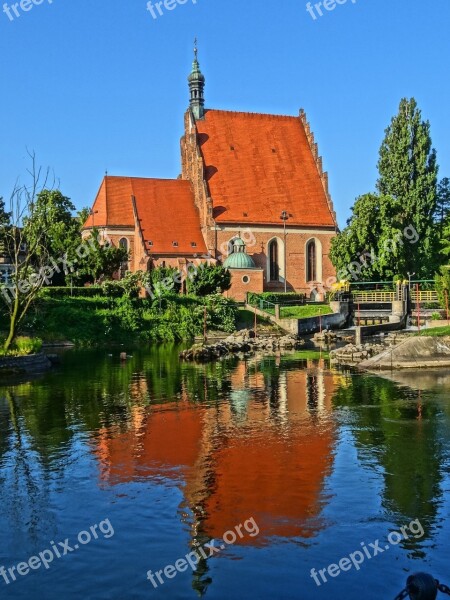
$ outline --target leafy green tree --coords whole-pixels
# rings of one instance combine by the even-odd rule
[[[352,215],[343,231],[333,240],[330,255],[332,261],[338,272],[338,279],[390,280],[399,276],[405,278],[408,272],[415,272],[417,276],[428,277],[433,274],[439,261],[437,252],[438,242],[434,221],[437,203],[437,171],[436,154],[432,146],[429,123],[423,121],[415,100],[402,99],[399,112],[392,120],[380,149],[378,166],[379,174],[376,194],[366,194],[356,199]]]
[[[385,138],[380,149],[380,156],[378,164],[379,176],[377,187],[379,193],[392,199],[390,216],[399,230],[412,225],[419,236],[419,243],[409,246],[403,244],[399,274],[406,275],[407,271],[414,272],[419,276],[428,276],[434,272],[436,264],[437,237],[434,223],[437,201],[437,182],[438,170],[436,152],[432,147],[429,122],[422,120],[422,115],[415,98],[409,99],[401,99],[398,115],[393,118],[385,133]]]
[[[442,266],[439,273],[435,275],[436,289],[439,301],[442,308],[446,308],[447,304],[447,301],[450,301],[450,266]]]
[[[441,238],[442,238],[444,226],[447,219],[450,215],[450,178],[444,178],[439,182],[438,187],[437,202],[436,211],[435,215],[436,221],[439,225],[439,233]]]
[[[169,296],[173,294],[177,294],[181,291],[182,281],[182,275],[180,271],[173,267],[162,267],[162,266],[153,269],[143,277],[142,282],[149,296],[154,299],[158,299]]]
[[[231,273],[221,265],[209,265],[205,263],[199,266],[194,273],[191,273],[187,281],[188,292],[198,296],[206,296],[227,291],[231,286]]]
[[[80,243],[80,222],[72,216],[75,207],[68,197],[64,196],[59,190],[49,190],[45,189],[38,194],[29,215],[24,220],[24,225],[27,231],[27,243],[33,245],[37,238],[41,238],[41,248],[45,247],[45,253],[49,255],[56,261],[61,262],[62,257],[74,258],[76,249]],[[51,282],[54,285],[66,285],[64,269],[54,272]]]
[[[111,278],[119,270],[122,264],[128,261],[129,257],[128,251],[124,248],[114,246],[107,240],[103,238],[98,228],[93,228],[89,237],[79,244],[76,250],[76,257],[72,266],[72,270],[76,268],[77,277],[88,276],[94,284],[106,279]]]
[[[83,207],[82,209],[78,211],[77,216],[77,218],[80,224],[81,228],[87,220],[89,216],[91,213],[91,209],[88,207]]]

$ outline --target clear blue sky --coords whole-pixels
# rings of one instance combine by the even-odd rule
[[[384,131],[403,96],[416,96],[425,118],[431,121],[433,141],[438,153],[441,176],[450,175],[450,83],[448,62],[450,55],[450,0],[350,0],[314,20],[306,11],[305,0],[197,0],[197,4],[190,0],[155,20],[146,9],[146,0],[45,0],[12,21],[0,11],[1,92],[0,99],[0,195],[7,197],[15,178],[27,169],[26,147],[35,150],[40,164],[53,167],[63,190],[79,208],[91,204],[106,168],[111,175],[176,177],[180,172],[179,140],[183,130],[183,115],[188,103],[187,76],[191,67],[193,38],[199,37],[199,60],[207,79],[206,104],[212,108],[296,115],[300,106],[306,110],[330,176],[330,186],[340,222],[343,226],[356,196],[374,189],[378,151]]]

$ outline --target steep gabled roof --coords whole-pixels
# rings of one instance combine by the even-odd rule
[[[201,232],[198,212],[195,206],[192,188],[188,181],[106,176],[102,183],[93,207],[94,214],[90,215],[84,226],[86,228],[95,227],[135,227],[135,221],[132,198],[134,197],[138,221],[147,252],[155,254],[171,254],[175,255],[202,254],[208,252]]]
[[[290,214],[288,225],[326,227],[335,227],[335,222],[317,164],[300,117],[294,117],[212,110],[207,110],[203,120],[196,121],[199,144],[204,159],[205,174],[214,208],[213,216],[217,222],[267,224],[280,224],[280,214],[284,209]]]

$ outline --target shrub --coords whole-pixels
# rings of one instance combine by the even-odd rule
[[[436,288],[438,295],[439,302],[442,308],[446,308],[447,298],[450,303],[450,266],[444,266],[440,268],[440,273],[436,275],[435,280]]]
[[[231,288],[231,273],[221,265],[208,265],[205,263],[198,266],[196,272],[192,274],[192,276],[187,279],[187,286],[189,293],[195,294],[197,296],[203,297],[223,292]]]
[[[53,298],[58,299],[76,297],[85,297],[83,298],[92,297],[102,294],[102,286],[76,287],[55,287],[51,286],[42,288],[39,294],[41,298]]]
[[[11,349],[15,350],[19,355],[26,355],[40,352],[42,348],[42,340],[38,338],[32,338],[25,336],[19,336],[15,338]]]

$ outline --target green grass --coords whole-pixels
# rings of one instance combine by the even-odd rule
[[[432,337],[439,337],[450,336],[450,326],[444,326],[442,327],[438,327],[421,331],[419,335],[423,336]]]
[[[316,317],[322,315],[330,314],[333,312],[328,305],[302,305],[304,306],[280,307],[281,318],[301,318]]]

